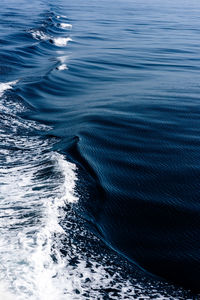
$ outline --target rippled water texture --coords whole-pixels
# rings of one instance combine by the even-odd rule
[[[200,5],[198,1],[118,0],[114,1],[80,0],[32,0],[2,0],[0,8],[0,236],[0,298],[13,300],[118,299],[198,299],[200,280],[200,207],[199,203],[200,153],[200,108],[199,104],[200,78],[200,46],[199,42],[200,24]]]

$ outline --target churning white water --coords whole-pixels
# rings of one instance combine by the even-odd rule
[[[63,230],[59,224],[60,210],[67,202],[72,202],[77,201],[74,191],[76,179],[76,169],[75,165],[66,161],[63,156],[50,150],[51,142],[37,136],[36,131],[44,129],[44,126],[31,121],[26,121],[16,116],[8,107],[3,111],[7,111],[1,117],[1,132],[0,141],[3,146],[0,151],[0,258],[1,262],[0,267],[0,274],[1,290],[7,289],[7,294],[13,294],[13,299],[57,299],[57,291],[63,291],[59,281],[59,290],[54,284],[59,264],[54,262],[51,256],[51,252],[54,241],[54,235],[57,233],[63,234]],[[5,107],[6,97],[3,97],[3,92],[11,88],[14,82],[1,84],[1,108]]]

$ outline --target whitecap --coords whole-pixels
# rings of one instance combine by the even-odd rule
[[[59,37],[57,38],[53,38],[52,40],[55,45],[59,47],[63,47],[67,45],[68,43],[69,42],[73,40],[69,37],[65,38]]]
[[[62,64],[56,68],[61,71],[69,69],[68,68],[66,64]]]
[[[64,29],[72,29],[72,25],[67,23],[60,23],[60,27]]]
[[[37,40],[48,40],[49,38],[49,36],[42,31],[40,30],[31,30],[30,32],[33,38]]]
[[[13,85],[14,85],[19,81],[15,80],[17,81],[13,81],[5,83],[0,83],[0,96],[2,96],[5,91],[11,89],[12,89]]]

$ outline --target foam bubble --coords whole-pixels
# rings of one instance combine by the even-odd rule
[[[61,28],[66,29],[72,29],[72,25],[67,23],[61,23],[60,26]]]
[[[56,38],[53,38],[52,40],[55,45],[59,47],[63,47],[67,45],[68,43],[69,42],[73,40],[69,37],[64,38],[60,37]]]

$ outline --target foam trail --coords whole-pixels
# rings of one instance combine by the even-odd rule
[[[21,157],[9,157],[9,164],[14,163],[13,167],[1,169],[0,175],[2,180],[3,186],[1,186],[1,206],[0,223],[1,231],[0,244],[1,268],[0,280],[6,283],[10,292],[17,295],[15,299],[19,300],[30,299],[64,299],[64,294],[62,286],[57,287],[57,282],[54,278],[63,264],[55,263],[52,259],[52,248],[54,244],[55,235],[60,235],[64,234],[62,228],[59,224],[60,210],[67,202],[71,203],[78,200],[73,192],[76,178],[74,165],[65,161],[61,155],[51,152],[43,156],[39,151],[34,154],[34,164],[29,160],[26,153]],[[35,175],[44,172],[47,164],[53,170],[52,175],[56,175],[59,180],[53,182],[48,178],[45,180],[37,179]],[[36,146],[41,149],[49,145],[37,143],[37,138],[32,146]],[[18,160],[22,162],[16,166]],[[34,218],[28,216],[31,214]]]
[[[4,110],[3,106],[7,104],[6,99],[1,104],[2,108],[7,114],[2,118],[0,118],[0,126],[1,130],[0,143],[4,145],[0,150],[0,262],[0,293],[1,299],[20,300],[46,300],[65,299],[62,285],[58,285],[55,277],[62,265],[62,260],[56,263],[52,258],[52,247],[56,246],[55,235],[65,235],[62,228],[59,224],[59,219],[62,214],[62,207],[69,203],[75,203],[78,199],[74,192],[76,177],[76,166],[66,161],[62,155],[51,151],[52,141],[40,138],[36,131],[44,130],[45,127],[33,121],[24,120],[14,115],[12,108],[6,107]],[[17,82],[10,82],[8,83],[0,84],[1,90],[1,96],[7,90],[11,88]]]

